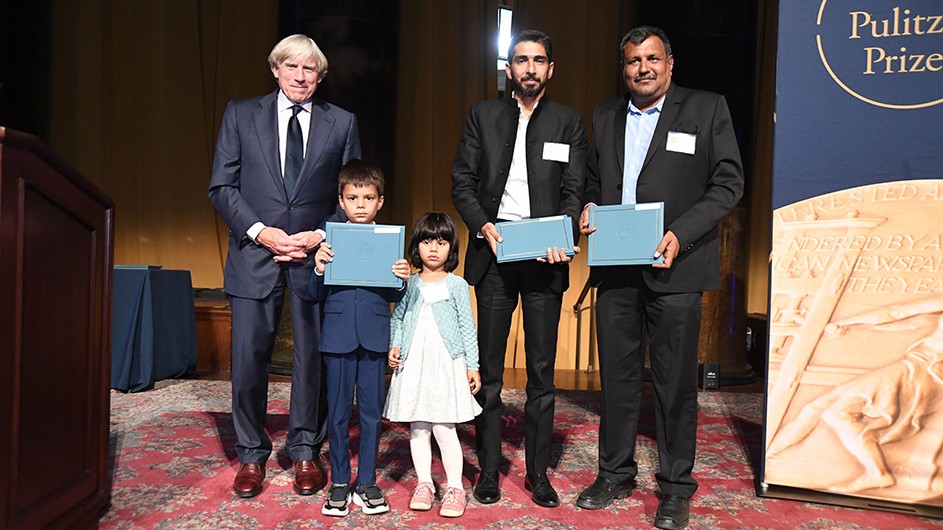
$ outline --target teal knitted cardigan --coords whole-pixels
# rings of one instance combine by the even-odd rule
[[[479,357],[477,337],[469,292],[469,286],[465,280],[450,273],[440,282],[445,282],[450,298],[431,305],[434,318],[447,350],[452,358],[464,357],[467,369],[477,371],[479,367],[478,361]],[[420,310],[423,304],[421,288],[424,284],[416,274],[410,277],[407,283],[405,296],[395,305],[391,319],[391,347],[400,347],[400,362],[405,361],[413,338]]]

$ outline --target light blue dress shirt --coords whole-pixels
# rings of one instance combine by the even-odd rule
[[[663,96],[656,105],[642,112],[630,101],[627,110],[625,133],[623,186],[622,191],[622,204],[637,204],[636,191],[637,181],[655,130],[665,98]]]

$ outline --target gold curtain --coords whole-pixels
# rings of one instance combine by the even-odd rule
[[[396,199],[392,205],[393,221],[411,226],[420,215],[431,210],[446,211],[457,223],[461,249],[467,244],[467,230],[452,203],[450,170],[468,110],[478,101],[498,97],[497,75],[505,75],[497,70],[497,0],[468,0],[460,2],[437,2],[433,0],[403,0],[401,6],[400,41],[396,104],[396,157],[392,191]],[[508,341],[508,365],[513,364],[520,334],[519,326],[512,328]],[[461,261],[456,274],[462,275],[463,265]]]
[[[402,0],[400,17],[399,64],[397,72],[395,151],[395,174],[392,180],[395,203],[387,206],[393,211],[393,221],[410,225],[424,213],[431,210],[445,211],[454,217],[462,235],[464,249],[464,227],[452,204],[450,171],[467,112],[476,101],[497,96],[496,66],[497,0],[470,0],[459,2],[438,2],[434,0]]]
[[[56,91],[50,103],[50,143],[61,155],[108,194],[116,203],[115,240],[115,264],[158,264],[169,269],[190,269],[195,287],[221,287],[222,265],[226,250],[226,227],[218,220],[206,196],[217,131],[227,100],[257,95],[275,88],[265,60],[276,38],[277,3],[246,0],[137,0],[133,2],[98,0],[77,3],[66,0],[53,2],[51,75]]]
[[[278,38],[278,3],[247,0],[91,0],[80,3],[52,0],[50,79],[56,89],[50,102],[49,144],[116,201],[115,263],[154,264],[191,271],[194,287],[221,287],[228,231],[205,198],[219,124],[227,100],[264,94],[276,87],[264,59]],[[396,127],[391,133],[396,154],[383,219],[409,227],[426,210],[443,210],[455,216],[464,242],[465,230],[450,201],[450,168],[468,109],[478,100],[497,97],[496,41],[497,0],[446,2],[431,0],[401,0],[396,92],[391,98],[396,110]],[[548,88],[549,97],[582,111],[590,136],[593,106],[624,91],[618,64],[618,42],[625,31],[637,23],[632,0],[514,0],[513,29],[539,28],[553,38],[555,71]],[[766,187],[754,183],[751,213],[751,253],[748,312],[765,311],[768,234],[768,158],[757,154],[755,172],[759,178],[765,168]],[[583,255],[571,268],[571,288],[565,295],[561,318],[557,368],[575,368],[576,320],[572,308],[588,275]],[[768,145],[759,138],[772,130],[771,82],[775,55],[775,1],[759,20],[764,26],[760,119],[757,128],[759,150],[768,153]],[[519,320],[509,338],[508,365],[522,364]],[[588,318],[583,319],[580,369],[587,366]]]
[[[446,2],[414,0],[402,2],[397,98],[396,163],[394,221],[408,224],[430,209],[444,210],[455,216],[465,245],[465,230],[453,207],[450,195],[450,168],[468,109],[478,100],[497,97],[497,76],[505,76],[496,66],[497,0]],[[547,32],[554,41],[555,73],[548,89],[549,97],[582,111],[589,125],[594,105],[621,92],[617,51],[622,32],[623,4],[622,0],[595,0],[585,3],[562,0],[531,2],[516,0],[513,5],[512,25],[515,29],[534,28]],[[561,315],[557,368],[574,368],[576,323],[572,308],[588,274],[584,258],[571,268],[571,287],[565,297]],[[507,366],[523,366],[523,339],[521,319],[518,311],[508,342]],[[588,319],[584,319],[581,368],[587,365]]]

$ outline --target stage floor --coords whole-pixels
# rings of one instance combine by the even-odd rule
[[[561,390],[600,390],[599,375],[598,371],[591,373],[581,370],[555,370],[555,383],[557,388]],[[516,389],[524,389],[526,382],[526,372],[524,368],[505,368],[505,388]],[[716,390],[702,390],[702,392],[727,392],[750,393],[763,393],[765,382],[761,379],[753,383],[742,385],[723,386]],[[214,372],[201,375],[199,379],[206,380],[230,380],[230,372]],[[290,376],[271,374],[270,381],[277,382],[290,382]]]

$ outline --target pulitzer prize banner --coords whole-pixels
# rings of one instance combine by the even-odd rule
[[[773,228],[770,267],[769,331],[764,449],[758,487],[759,495],[792,498],[943,516],[943,1],[792,0],[780,3],[773,181]]]

